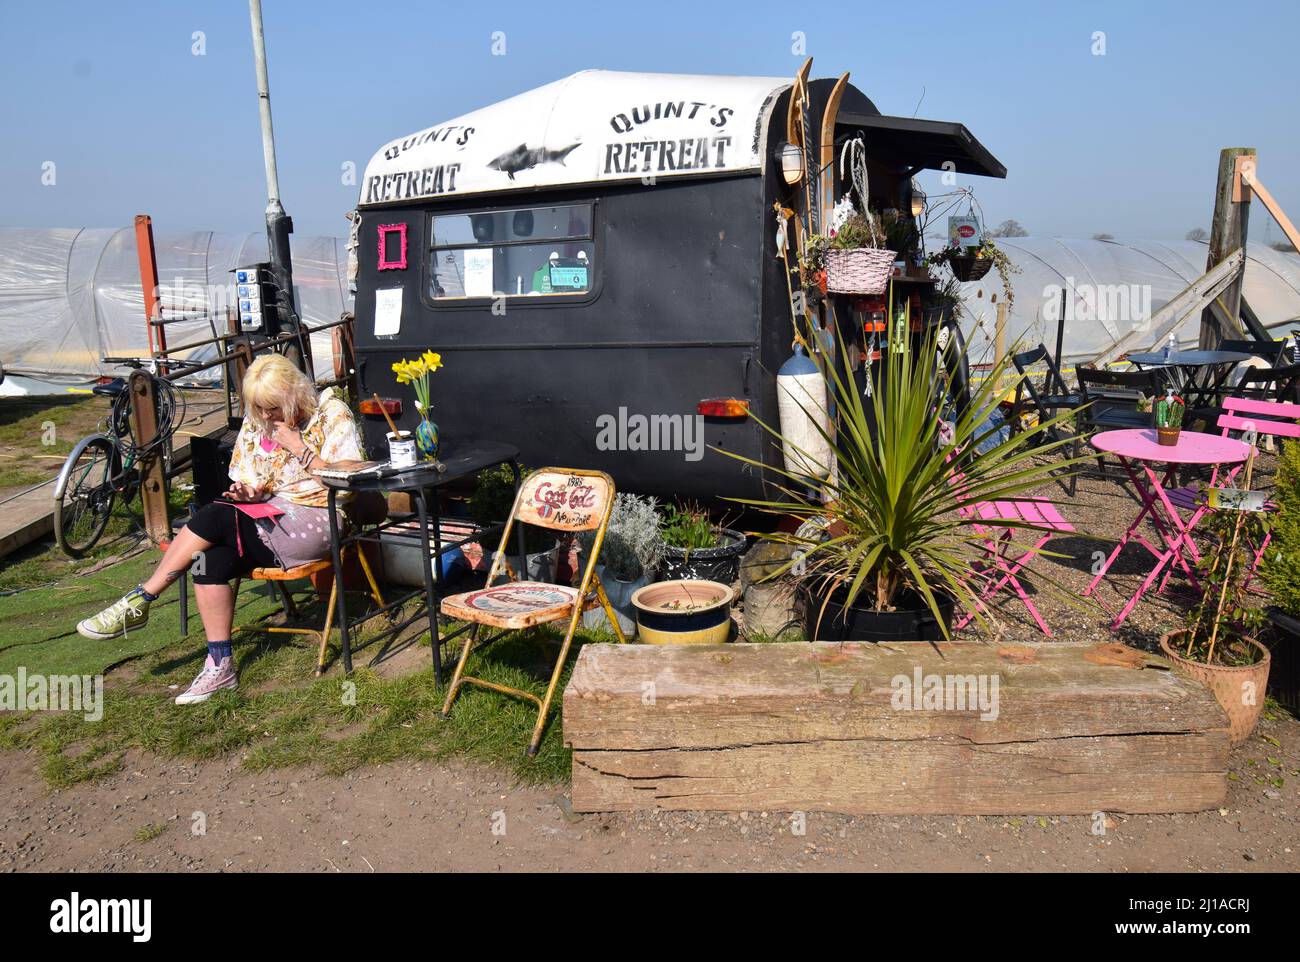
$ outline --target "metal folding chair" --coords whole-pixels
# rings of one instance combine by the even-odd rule
[[[443,615],[473,624],[461,651],[441,713],[447,719],[461,685],[471,684],[537,703],[539,710],[527,754],[536,755],[549,709],[582,613],[598,604],[602,605],[621,644],[625,641],[613,608],[595,570],[616,496],[613,479],[604,472],[550,467],[531,472],[520,486],[484,588],[447,597],[440,602]],[[468,656],[475,646],[481,625],[502,629],[483,643],[483,647],[511,632],[565,619],[569,622],[544,698],[522,690],[464,674]],[[562,532],[597,531],[578,587],[518,580],[506,559],[511,530],[518,522]],[[494,583],[503,568],[510,580],[502,585]]]
[[[315,574],[332,569],[332,561],[327,558],[288,568],[272,567],[253,568],[249,576],[250,580],[272,583],[278,589],[286,618],[295,620],[298,616],[297,608],[287,583],[308,578]],[[334,571],[322,628],[265,625],[261,622],[233,627],[233,632],[258,631],[273,633],[306,635],[317,639],[319,648],[316,676],[323,675],[328,641],[331,632],[342,573]],[[364,553],[356,550],[356,556],[369,585],[371,595],[381,609],[385,603],[381,592]],[[242,579],[236,579],[234,587],[236,602]],[[346,550],[355,546],[345,546],[344,563],[346,563]]]
[[[1012,355],[1012,363],[1021,377],[1017,386],[1010,419],[1012,433],[1021,430],[1021,417],[1032,407],[1036,412],[1040,424],[1051,421],[1060,410],[1076,411],[1084,402],[1081,394],[1064,394],[1053,391],[1054,386],[1065,390],[1065,382],[1046,346],[1040,343],[1037,348]],[[1029,370],[1041,363],[1046,365],[1047,373],[1041,391],[1034,383]],[[1082,440],[1077,423],[1074,428],[1070,457],[1078,457]],[[1046,430],[1048,440],[1056,441],[1062,438],[1059,424]],[[1066,489],[1072,498],[1077,489],[1077,473],[1072,473]]]
[[[980,595],[979,605],[1008,585],[1026,607],[1033,619],[1048,638],[1054,635],[1019,578],[1022,569],[1055,535],[1072,533],[1076,530],[1050,502],[1028,499],[1012,501],[980,502],[959,507],[959,514],[970,522],[973,529],[985,536],[986,560],[993,568]],[[1016,531],[1032,531],[1036,539],[1032,545],[1016,544],[1014,539]],[[954,627],[960,630],[976,616],[971,610]],[[1008,521],[1023,522],[1026,527],[1006,525]],[[1013,556],[1014,549],[1022,549],[1022,553]]]
[[[1117,372],[1080,365],[1076,368],[1081,396],[1086,405],[1080,409],[1081,433],[1090,434],[1097,430],[1147,428],[1153,425],[1151,413],[1138,410],[1139,396],[1153,399],[1164,393],[1165,385],[1164,375],[1159,369]],[[1099,452],[1096,457],[1099,473],[1104,477],[1123,477],[1107,473],[1104,458]]]
[[[1296,440],[1300,438],[1300,404],[1260,400],[1250,398],[1228,397],[1223,400],[1225,411],[1217,420],[1223,436],[1230,436],[1231,432],[1255,432],[1256,437],[1267,436]],[[1206,502],[1205,489],[1193,485],[1171,489],[1168,493],[1171,502],[1181,509],[1194,511],[1192,525],[1207,511],[1214,510]],[[1251,569],[1247,579],[1248,584],[1263,557],[1271,538],[1271,533],[1266,533],[1261,543],[1256,546]],[[1226,482],[1231,483],[1242,468],[1239,464],[1227,473]],[[1209,486],[1213,487],[1218,481],[1218,467],[1211,474]],[[1276,510],[1272,505],[1266,505],[1265,510]],[[1168,577],[1167,572],[1161,588]]]

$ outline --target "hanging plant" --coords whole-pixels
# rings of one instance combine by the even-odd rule
[[[957,245],[950,245],[930,255],[926,262],[928,267],[947,266],[957,280],[965,282],[982,279],[991,269],[996,269],[1002,286],[1004,299],[1010,311],[1014,303],[1014,291],[1010,275],[1021,271],[988,235],[984,235],[977,247],[965,247]]]

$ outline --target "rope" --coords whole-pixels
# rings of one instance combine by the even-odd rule
[[[864,139],[859,136],[846,141],[841,151],[840,164],[841,181],[851,178],[853,189],[857,195],[861,211],[871,234],[873,245],[878,247],[883,245],[883,237],[877,226],[876,220],[869,207],[869,186]]]

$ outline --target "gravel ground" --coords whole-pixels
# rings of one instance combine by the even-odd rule
[[[1155,560],[1144,547],[1131,542],[1120,554],[1091,598],[1081,595],[1093,578],[1093,564],[1107,556],[1142,507],[1129,481],[1080,476],[1076,494],[1071,498],[1060,484],[1045,485],[1035,493],[1056,502],[1063,516],[1077,528],[1078,535],[1053,538],[1043,549],[1064,557],[1044,555],[1031,559],[1022,579],[1057,641],[1094,642],[1117,640],[1151,651],[1158,650],[1159,637],[1167,631],[1183,627],[1188,610],[1196,600],[1182,572],[1171,577],[1163,595],[1150,590],[1114,634],[1107,627],[1144,580]],[[1042,639],[1042,635],[1021,601],[1010,591],[1002,591],[990,605],[1007,640]],[[1256,488],[1270,487],[1277,459],[1268,453],[1261,455],[1255,467]],[[1143,534],[1155,544],[1162,544],[1149,522],[1144,522]],[[981,637],[974,623],[958,636],[963,640]]]

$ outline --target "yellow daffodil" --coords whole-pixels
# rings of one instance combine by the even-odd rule
[[[416,359],[403,359],[393,363],[391,367],[399,384],[413,384],[417,397],[417,407],[424,416],[431,408],[428,376],[443,366],[440,354],[431,350],[427,350]]]

